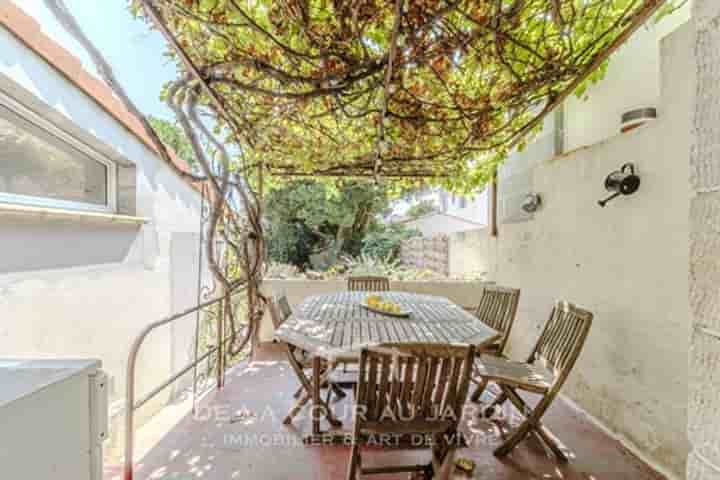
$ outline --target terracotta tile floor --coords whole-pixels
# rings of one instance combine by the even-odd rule
[[[277,350],[271,346],[262,348],[255,361],[230,371],[226,388],[207,397],[201,404],[196,417],[188,415],[137,463],[136,479],[170,479],[179,480],[202,479],[220,480],[249,479],[286,480],[299,479],[344,479],[349,450],[346,446],[302,446],[301,437],[310,430],[310,419],[303,415],[290,427],[282,425],[282,418],[293,403],[292,394],[298,386],[294,375]],[[638,480],[663,478],[634,457],[618,443],[596,428],[582,416],[558,400],[545,418],[545,424],[571,448],[572,461],[564,465],[558,464],[536,438],[527,439],[509,456],[502,460],[495,458],[491,452],[501,441],[500,424],[487,421],[472,425],[470,420],[464,422],[465,432],[469,434],[470,447],[460,450],[458,456],[474,459],[477,465],[473,476],[457,474],[455,479],[501,479],[616,480],[627,479]],[[426,462],[429,454],[426,450],[405,450],[373,448],[363,455],[364,466]],[[365,477],[380,480],[409,478],[407,474]],[[337,402],[336,411],[342,414],[344,402]]]

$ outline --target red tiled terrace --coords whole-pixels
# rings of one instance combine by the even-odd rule
[[[225,388],[210,394],[199,403],[197,415],[188,414],[152,448],[141,458],[136,459],[136,480],[156,479],[171,480],[209,479],[218,480],[251,479],[281,480],[304,479],[330,480],[345,479],[349,447],[337,445],[304,446],[301,438],[310,431],[310,419],[306,411],[290,426],[282,425],[282,419],[294,402],[292,395],[297,387],[297,381],[282,352],[273,345],[265,345],[257,353],[254,360],[240,365],[229,371]],[[470,445],[458,451],[457,456],[473,459],[477,463],[473,475],[456,474],[453,479],[541,480],[646,480],[663,478],[635,457],[616,440],[610,437],[564,401],[558,399],[544,418],[544,423],[558,435],[570,453],[571,461],[566,464],[559,464],[548,450],[534,436],[524,442],[504,459],[497,459],[492,452],[500,443],[508,422],[475,421],[466,419],[461,423]],[[429,460],[429,450],[370,447],[372,451],[363,456],[364,466],[425,463]],[[379,480],[406,478],[408,474],[367,476]],[[337,412],[342,412],[351,395],[334,404]]]

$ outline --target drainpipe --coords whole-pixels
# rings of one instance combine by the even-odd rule
[[[565,151],[565,105],[563,102],[555,109],[553,114],[554,134],[554,156],[562,155]]]
[[[490,237],[497,237],[498,233],[497,196],[498,198],[497,189],[497,167],[493,173],[491,181],[489,185],[489,215]]]

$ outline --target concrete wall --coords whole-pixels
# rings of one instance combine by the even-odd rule
[[[685,25],[662,42],[662,116],[658,121],[633,132],[555,159],[528,164],[526,172],[528,185],[543,197],[543,207],[526,221],[502,223],[498,239],[477,240],[479,253],[488,252],[483,263],[496,283],[522,288],[518,318],[510,343],[510,355],[519,358],[526,356],[555,300],[561,297],[585,306],[596,315],[586,347],[563,393],[625,440],[629,446],[652,463],[679,479],[683,474],[688,445],[686,433],[688,373],[686,361],[690,328],[687,261],[689,191],[687,183],[691,117],[695,86],[692,64],[693,34],[689,25]],[[637,194],[616,200],[603,209],[596,202],[606,195],[603,185],[606,175],[628,161],[634,162],[643,182]],[[513,182],[504,182],[500,175],[500,195],[514,195]]]
[[[391,281],[391,290],[443,296],[448,298],[457,304],[469,309],[478,304],[484,282],[474,281]],[[346,280],[316,280],[294,279],[288,280],[282,279],[268,279],[264,281],[263,288],[266,294],[270,295],[277,294],[286,294],[292,307],[299,305],[307,296],[337,292],[346,290]],[[270,317],[267,313],[260,327],[260,341],[267,342],[273,340],[273,329]]]
[[[494,272],[494,265],[489,262],[490,257],[488,249],[492,243],[486,228],[461,232],[457,232],[448,236],[449,276],[459,278],[473,278],[488,279]]]
[[[149,219],[145,225],[123,224],[69,217],[60,218],[13,215],[0,217],[0,356],[47,356],[98,357],[111,377],[111,396],[116,400],[124,394],[125,363],[132,340],[144,326],[194,302],[197,265],[197,234],[199,226],[200,196],[176,176],[145,146],[89,98],[5,30],[0,27],[0,89],[43,116],[53,118],[58,127],[71,133],[81,131],[119,158],[127,159],[132,164],[119,170],[133,173],[131,184],[135,215]],[[188,360],[188,327],[179,327],[174,332],[169,329],[152,335],[140,358],[138,382],[140,393],[155,385]],[[46,111],[37,111],[39,104]]]
[[[720,297],[717,292],[720,281],[720,156],[720,53],[720,3],[715,0],[696,0],[693,14],[696,32],[696,49],[692,69],[698,76],[697,99],[694,120],[695,135],[690,168],[691,172],[690,245],[690,301],[694,328],[690,350],[688,432],[693,452],[688,458],[687,478],[691,480],[712,480],[720,478],[720,353]]]

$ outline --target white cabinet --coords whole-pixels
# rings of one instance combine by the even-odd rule
[[[102,460],[102,443],[108,434],[108,421],[107,378],[100,368],[100,362],[96,360],[66,360],[0,359],[0,463],[4,478],[35,480],[101,480],[103,471]]]

